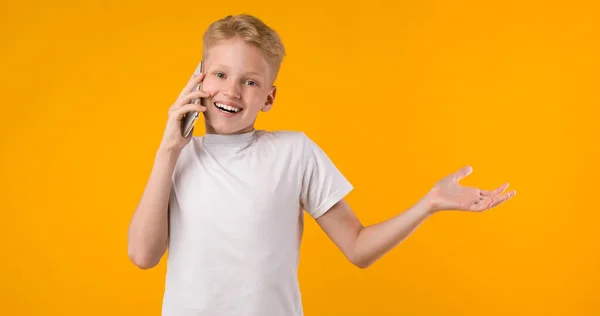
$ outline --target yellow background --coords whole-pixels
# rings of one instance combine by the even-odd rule
[[[307,220],[299,274],[306,315],[600,315],[600,254],[598,186],[599,136],[600,7],[595,1],[330,1],[225,1],[151,2],[145,1],[1,2],[1,15],[1,200],[0,315],[160,315],[166,261],[150,271],[137,269],[127,258],[127,229],[149,175],[169,109],[201,57],[201,36],[208,24],[228,14],[247,13],[257,15],[280,33],[288,51],[277,84],[279,88],[274,110],[260,115],[256,128],[302,130],[316,141],[356,187],[347,199],[365,226],[385,220],[413,205],[436,181],[468,164],[475,170],[462,184],[490,190],[507,181],[518,194],[508,202],[485,213],[443,212],[428,219],[404,242],[365,271],[352,266],[312,220]],[[194,134],[203,135],[203,123]]]

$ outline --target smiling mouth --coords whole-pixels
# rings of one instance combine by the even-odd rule
[[[244,109],[237,107],[229,106],[218,102],[214,102],[215,107],[225,112],[232,113],[238,113],[242,111]]]

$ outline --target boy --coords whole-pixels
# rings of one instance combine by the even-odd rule
[[[406,238],[423,220],[440,210],[482,211],[498,205],[513,195],[514,191],[502,195],[508,183],[492,191],[460,186],[457,181],[473,172],[468,166],[442,179],[415,205],[397,216],[379,224],[363,227],[344,198],[353,188],[323,151],[302,132],[255,130],[254,123],[259,111],[267,111],[273,106],[277,90],[274,84],[285,50],[277,34],[260,20],[250,15],[237,15],[224,18],[211,24],[204,35],[204,73],[191,79],[169,111],[169,117],[147,186],[130,224],[128,249],[131,260],[139,267],[145,269],[156,266],[168,247],[167,275],[162,310],[163,316],[212,315],[300,316],[303,312],[297,277],[298,257],[303,228],[304,210],[315,220],[350,262],[361,268],[366,268]],[[193,110],[202,111],[205,119],[206,133],[204,137],[182,137],[180,124],[183,114]],[[202,98],[202,106],[191,103],[195,98]],[[201,81],[202,91],[190,92]]]

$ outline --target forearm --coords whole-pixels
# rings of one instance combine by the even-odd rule
[[[354,253],[355,262],[359,267],[364,268],[370,265],[396,246],[412,233],[421,223],[433,213],[429,204],[428,196],[420,200],[414,205],[402,213],[383,222],[365,227],[360,230],[355,242]]]
[[[146,269],[155,266],[166,251],[168,238],[168,206],[172,175],[179,153],[165,150],[159,150],[156,155],[153,167],[147,185],[137,208],[132,218],[128,233],[128,253],[130,258],[138,267]]]

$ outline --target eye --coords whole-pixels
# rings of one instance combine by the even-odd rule
[[[225,76],[223,75],[225,74],[218,72],[214,74],[219,78],[223,78]]]
[[[258,85],[258,83],[254,81],[250,80],[248,81],[246,81],[249,85],[254,86]]]

